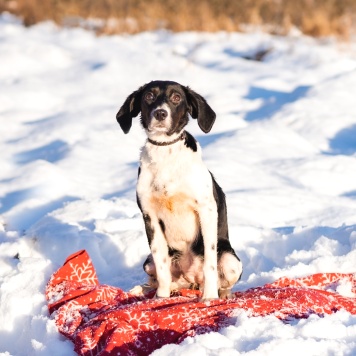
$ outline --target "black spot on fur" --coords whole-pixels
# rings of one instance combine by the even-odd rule
[[[195,255],[200,256],[204,256],[204,244],[203,237],[201,231],[199,231],[199,233],[194,241],[191,246],[192,251]]]
[[[152,242],[152,241],[154,234],[154,229],[151,223],[151,219],[149,215],[147,214],[143,214],[143,217],[145,225],[146,233],[149,245],[150,247]]]
[[[230,243],[229,240],[225,239],[219,239],[218,241],[217,248],[218,258],[220,258],[221,257],[223,253],[229,253],[236,257],[239,261],[240,261]]]
[[[186,147],[190,148],[193,152],[197,152],[197,142],[193,136],[188,132],[186,132],[185,142],[184,142]]]
[[[136,201],[139,208],[142,213],[142,208],[140,200],[138,195],[136,192]]]
[[[152,259],[152,255],[149,255],[146,259],[144,263],[143,264],[143,268],[146,273],[151,276],[153,275],[151,274],[148,273],[149,269],[149,266],[147,266],[153,263]]]
[[[159,220],[159,224],[161,228],[163,235],[165,232],[165,226],[164,222],[160,219]]]
[[[218,239],[224,239],[229,240],[228,231],[227,212],[225,195],[221,187],[219,186],[214,177],[210,172],[212,178],[213,184],[213,195],[216,202],[218,215]]]
[[[169,256],[173,258],[177,258],[181,256],[182,255],[181,251],[178,250],[171,247],[168,247],[168,252]]]

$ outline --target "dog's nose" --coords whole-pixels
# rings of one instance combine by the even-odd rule
[[[168,115],[168,112],[166,110],[162,109],[159,109],[154,112],[154,116],[158,121],[162,121],[165,120]]]

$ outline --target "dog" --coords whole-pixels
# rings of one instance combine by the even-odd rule
[[[209,133],[217,116],[203,97],[189,88],[172,81],[151,81],[129,95],[115,117],[126,135],[132,126],[132,119],[141,113],[141,124],[147,135],[147,140],[141,153],[136,192],[138,206],[142,213],[147,237],[151,252],[144,264],[144,270],[149,276],[149,286],[156,290],[156,298],[169,297],[173,291],[188,288],[201,290],[203,300],[208,300],[231,297],[231,289],[240,278],[242,273],[242,263],[231,246],[228,235],[227,212],[224,193],[202,161],[200,145],[191,134],[184,130],[190,116],[196,120],[203,133]]]

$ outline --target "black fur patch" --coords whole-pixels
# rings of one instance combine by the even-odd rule
[[[163,235],[165,232],[165,226],[164,222],[160,219],[159,220],[159,224],[161,228]]]
[[[168,247],[169,251],[168,252],[170,257],[176,258],[181,256],[182,252],[181,254],[181,251],[178,250],[171,247]]]
[[[152,242],[152,241],[154,234],[154,229],[151,224],[151,219],[149,215],[148,214],[144,214],[143,217],[145,225],[146,233],[149,245],[150,247]]]
[[[241,261],[240,260],[236,254],[229,241],[230,240],[224,239],[219,239],[218,241],[217,248],[218,258],[220,258],[221,257],[223,253],[229,253],[236,257],[239,261]]]
[[[142,213],[142,208],[140,200],[138,195],[136,191],[136,201],[139,208]]]
[[[204,242],[203,237],[201,232],[199,230],[199,233],[194,241],[191,246],[191,249],[194,254],[200,256],[204,256]]]
[[[229,239],[228,232],[227,212],[225,195],[221,187],[219,186],[211,172],[210,173],[212,178],[213,184],[213,192],[214,198],[216,202],[218,214],[218,239]]]
[[[152,276],[152,275],[148,273],[148,269],[146,269],[146,266],[153,263],[152,258],[152,257],[150,254],[146,259],[144,263],[143,264],[143,268],[146,273],[151,276]]]
[[[197,152],[197,142],[193,136],[188,132],[186,130],[186,135],[185,142],[184,142],[186,147],[190,148],[193,152]]]

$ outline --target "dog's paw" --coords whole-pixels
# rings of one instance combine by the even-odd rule
[[[226,290],[220,289],[219,292],[219,298],[222,299],[233,299],[235,297],[231,291],[231,289],[224,289]]]
[[[218,290],[214,288],[215,289],[205,290],[204,289],[203,294],[201,298],[202,301],[206,301],[206,302],[219,299]]]
[[[218,297],[209,298],[203,297],[200,299],[201,302],[206,303],[216,300],[220,300],[219,299]]]
[[[169,287],[167,288],[168,287],[161,288],[163,287],[158,287],[155,295],[155,298],[169,298],[171,294],[171,291]]]
[[[202,303],[203,302],[207,302],[215,300],[218,300],[219,298],[217,291],[216,293],[204,294],[203,295],[201,298]]]
[[[134,295],[137,296],[143,296],[143,289],[141,285],[138,285],[134,287],[129,291],[129,293]]]
[[[138,285],[133,288],[128,292],[136,296],[143,296],[150,292],[154,289],[150,284],[144,284],[142,285]]]

